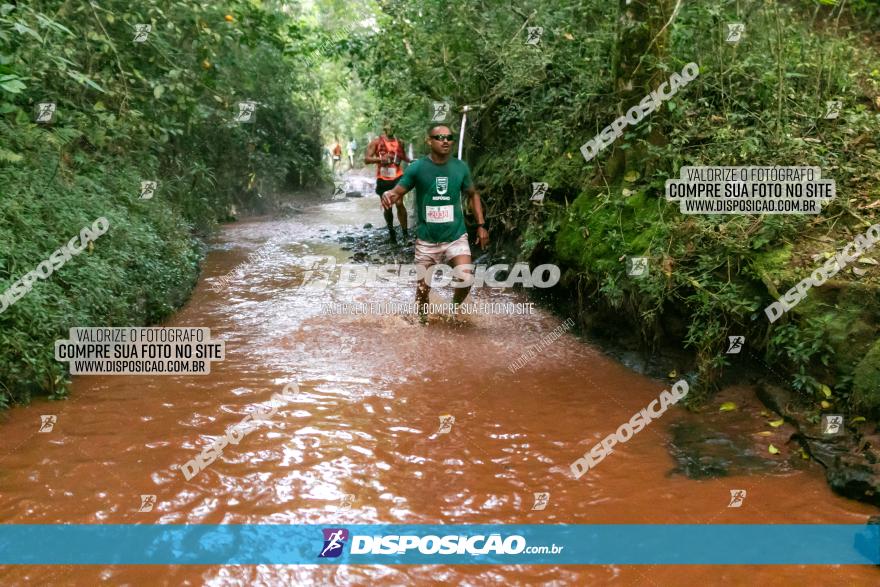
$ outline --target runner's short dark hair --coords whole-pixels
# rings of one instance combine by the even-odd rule
[[[451,126],[447,124],[441,123],[432,123],[427,129],[427,136],[431,137],[432,131],[436,128],[441,127],[445,127],[450,129],[450,132],[454,132]]]

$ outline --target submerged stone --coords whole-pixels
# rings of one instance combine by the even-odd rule
[[[723,432],[702,424],[680,422],[670,426],[673,437],[669,450],[677,464],[672,473],[682,474],[692,479],[703,479],[739,475],[773,472],[779,470],[779,461],[766,457],[758,451],[750,440],[733,437]]]

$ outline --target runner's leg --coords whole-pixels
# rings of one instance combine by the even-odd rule
[[[462,303],[467,296],[472,286],[468,285],[466,287],[454,287],[453,302],[456,306]],[[471,254],[463,254],[452,258],[449,262],[454,271],[457,266],[471,264]],[[463,269],[463,273],[472,277],[473,273],[473,268]]]
[[[473,267],[462,267],[458,270],[456,270],[459,266],[471,264],[471,252],[468,240],[468,235],[465,233],[453,242],[449,244],[444,253],[444,257],[448,259],[448,263],[453,269],[453,279],[459,282],[463,279],[472,283],[473,271]],[[471,288],[470,284],[468,285],[454,288],[453,301],[454,313],[458,314],[458,307],[464,300],[467,296]],[[461,278],[456,279],[457,276]]]
[[[415,244],[415,264],[426,272],[432,267],[441,262],[442,258],[442,253],[439,247],[434,243],[430,243],[422,241],[417,238]],[[422,323],[427,323],[427,306],[429,299],[431,276],[426,274],[418,283],[416,291],[416,301],[419,318]]]
[[[408,222],[407,211],[405,207],[402,199],[396,204],[397,213],[397,217],[400,224],[404,241],[408,240]]]
[[[387,227],[389,235],[389,241],[393,244],[397,244],[396,236],[393,225],[394,217],[392,208],[384,209],[383,207],[383,214]],[[391,189],[395,186],[393,183],[377,178],[376,183],[376,194],[380,196],[386,191]]]
[[[383,214],[385,219],[389,234],[389,238],[392,243],[396,243],[396,235],[394,231],[393,223],[394,219],[393,214],[393,210],[390,208],[383,210]]]
[[[427,314],[427,309],[426,307],[429,302],[430,287],[424,278],[418,282],[416,293],[416,301],[419,315],[422,316]]]

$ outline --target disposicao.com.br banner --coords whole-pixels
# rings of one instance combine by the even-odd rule
[[[363,525],[67,525],[0,525],[0,564],[106,564],[197,565],[262,564],[492,564],[503,565],[538,564],[639,564],[662,565],[697,564],[880,564],[880,525],[733,525]]]

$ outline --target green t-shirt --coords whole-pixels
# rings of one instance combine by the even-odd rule
[[[466,163],[458,159],[452,158],[442,165],[438,165],[427,156],[411,163],[406,169],[398,184],[409,190],[415,186],[418,225],[417,235],[420,240],[435,243],[453,242],[466,233],[461,200],[462,191],[470,187],[472,183],[469,169]]]

